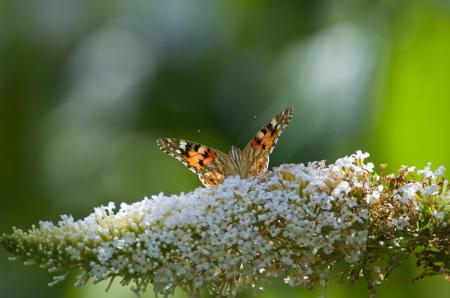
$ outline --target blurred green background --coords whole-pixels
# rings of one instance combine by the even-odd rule
[[[60,214],[69,213],[78,218],[86,216],[96,206],[110,202],[133,202],[162,191],[169,193],[188,192],[201,184],[196,177],[175,160],[161,153],[154,142],[160,136],[189,138],[226,151],[232,144],[245,145],[252,135],[276,113],[288,106],[295,107],[295,116],[273,152],[271,166],[283,163],[326,159],[331,162],[358,149],[370,152],[375,163],[388,163],[392,172],[402,164],[424,166],[427,161],[450,168],[450,1],[390,1],[386,0],[302,1],[225,1],[166,0],[161,1],[34,0],[0,1],[0,232],[10,232],[13,225],[24,229],[42,219],[58,220]],[[0,250],[0,297],[135,297],[127,288],[115,287],[105,294],[106,283],[74,289],[73,278],[53,288],[46,287],[51,278],[45,271],[8,261],[6,251]],[[441,276],[410,284],[418,272],[411,259],[379,289],[379,297],[450,297],[450,285]],[[323,294],[322,288],[311,292],[286,286],[275,279],[258,297],[316,297]],[[352,288],[333,282],[328,289],[328,297],[368,297],[363,281]],[[240,297],[252,297],[251,291],[244,291]],[[182,291],[177,291],[176,297],[184,297]]]

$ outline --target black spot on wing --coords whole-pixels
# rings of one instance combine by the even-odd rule
[[[189,154],[188,154],[191,149],[193,144],[192,144],[188,142],[187,141],[184,149],[179,148],[181,149],[180,150],[182,154],[182,155],[187,156],[189,156]]]

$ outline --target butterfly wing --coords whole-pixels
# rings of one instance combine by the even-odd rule
[[[159,148],[166,153],[180,161],[193,172],[199,175],[199,177],[203,184],[208,187],[213,187],[223,182],[226,177],[232,174],[229,164],[229,157],[224,153],[216,149],[186,140],[173,138],[159,138],[157,141]]]
[[[269,162],[269,157],[277,142],[278,138],[289,123],[293,115],[293,108],[289,107],[270,120],[270,122],[260,129],[255,136],[246,146],[243,151],[245,159],[248,163],[247,168],[247,176],[255,176],[267,169]]]

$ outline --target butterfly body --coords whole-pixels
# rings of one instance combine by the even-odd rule
[[[186,140],[173,138],[159,138],[157,142],[161,150],[173,157],[179,160],[192,171],[197,174],[204,185],[208,187],[213,187],[223,182],[224,179],[229,176],[238,176],[245,178],[256,176],[263,172],[267,169],[269,162],[269,157],[276,143],[279,136],[292,117],[293,113],[293,108],[288,108],[277,115],[265,126],[259,130],[255,136],[242,150],[234,146],[230,148],[228,155],[216,149]]]

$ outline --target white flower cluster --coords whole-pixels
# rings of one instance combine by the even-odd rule
[[[383,186],[376,183],[380,177],[372,173],[373,164],[363,162],[369,155],[359,151],[355,154],[338,160],[335,164],[327,165],[323,162],[313,162],[306,164],[285,164],[260,177],[245,180],[232,176],[216,188],[199,188],[187,194],[167,196],[161,193],[131,205],[122,204],[116,213],[114,203],[94,209],[94,213],[82,220],[75,221],[71,216],[63,215],[57,225],[47,222],[40,222],[39,229],[34,227],[26,232],[15,228],[12,235],[4,236],[3,240],[21,260],[37,263],[53,272],[79,271],[78,284],[83,284],[89,279],[102,280],[120,276],[124,285],[134,281],[135,290],[142,291],[151,282],[156,293],[168,295],[178,286],[194,294],[205,288],[218,295],[235,295],[240,285],[258,286],[272,276],[282,276],[289,285],[309,286],[316,281],[325,282],[335,262],[343,260],[351,264],[358,262],[365,253],[369,235],[368,231],[370,207],[383,197]],[[419,188],[414,184],[408,184],[398,191],[399,204],[409,205]],[[399,231],[408,227],[408,217],[400,216],[392,220]],[[435,210],[434,217],[445,219],[442,210]],[[429,169],[423,173],[434,177],[444,172],[432,173]],[[422,191],[433,195],[433,189],[430,185]]]

